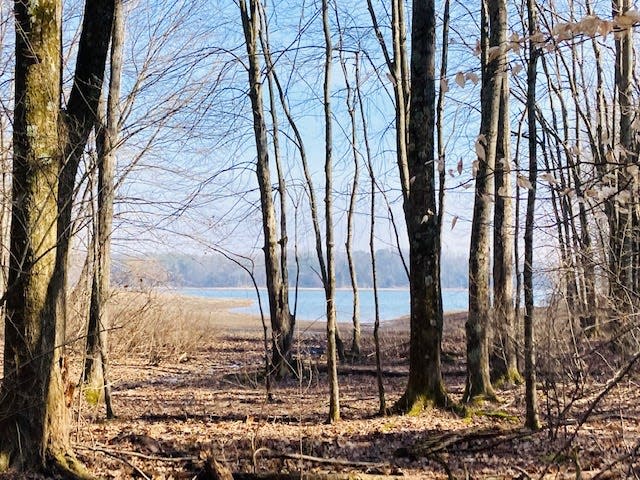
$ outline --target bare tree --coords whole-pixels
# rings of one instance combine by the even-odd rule
[[[281,255],[278,237],[275,208],[272,196],[269,161],[269,150],[262,94],[262,82],[258,50],[260,19],[260,6],[258,0],[250,0],[248,10],[245,0],[239,2],[248,58],[249,96],[251,100],[256,148],[257,153],[256,172],[260,189],[260,199],[262,215],[266,277],[269,302],[273,341],[272,361],[274,370],[279,377],[292,368],[290,364],[291,346],[294,332],[293,318],[289,311],[288,296],[288,285],[284,285],[280,260]]]
[[[324,107],[325,141],[325,220],[327,281],[324,286],[325,290],[327,323],[327,365],[329,376],[330,397],[329,414],[329,422],[336,422],[340,420],[339,387],[337,369],[337,352],[336,337],[337,323],[335,301],[335,273],[334,244],[333,209],[333,163],[332,150],[333,146],[331,100],[330,92],[333,54],[329,18],[329,0],[322,0],[322,19],[325,44],[324,75],[323,97]]]
[[[534,318],[533,261],[534,240],[533,236],[536,193],[535,187],[537,178],[537,126],[535,106],[536,100],[537,59],[539,55],[539,48],[533,39],[537,28],[536,2],[532,0],[527,0],[528,17],[529,51],[527,86],[527,94],[529,165],[529,182],[531,187],[528,191],[525,231],[524,235],[525,249],[523,276],[525,303],[525,329],[524,334],[525,346],[524,351],[526,392],[525,396],[526,406],[526,419],[525,423],[528,428],[535,429],[539,428],[538,410],[537,405]]]

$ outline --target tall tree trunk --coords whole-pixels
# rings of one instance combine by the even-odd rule
[[[626,166],[632,163],[632,157],[636,155],[634,142],[635,130],[632,125],[636,109],[633,103],[633,80],[634,62],[633,29],[629,27],[621,27],[621,31],[616,34],[615,41],[616,54],[615,69],[615,80],[618,98],[619,112],[619,148],[616,156],[620,166],[616,171],[617,188],[621,191],[630,192],[630,177],[627,171]],[[628,309],[630,296],[633,286],[633,269],[632,265],[633,237],[631,229],[632,223],[631,209],[627,203],[622,201],[617,201],[612,212],[613,218],[609,218],[610,228],[610,266],[611,270],[610,291],[615,306],[624,310]],[[612,0],[613,17],[624,14],[631,9],[631,0]]]
[[[347,92],[346,105],[349,114],[350,122],[350,143],[354,169],[353,172],[353,182],[350,189],[349,204],[347,214],[347,236],[345,244],[348,266],[353,298],[352,309],[352,320],[353,330],[351,350],[351,354],[355,357],[359,357],[360,353],[361,337],[360,314],[360,301],[356,269],[353,253],[353,240],[354,220],[359,184],[360,166],[356,132],[357,127],[356,116],[356,96],[349,80],[348,70],[342,47],[340,47],[340,62]],[[356,51],[354,60],[357,70],[359,62],[359,53]],[[342,41],[342,31],[341,33],[341,43]]]
[[[410,348],[409,379],[405,392],[395,405],[394,410],[404,412],[410,411],[415,412],[431,405],[445,406],[449,403],[442,379],[440,358],[443,320],[440,273],[440,238],[438,226],[435,181],[435,160],[434,156],[436,99],[435,90],[435,68],[436,22],[434,0],[414,0],[412,22],[411,87],[408,142],[407,151],[410,185],[404,206],[410,249]]]
[[[362,125],[366,156],[367,163],[366,163],[370,181],[370,220],[369,243],[369,251],[371,262],[372,284],[374,303],[374,329],[373,334],[374,338],[376,362],[376,376],[378,389],[379,407],[379,415],[387,415],[387,410],[382,368],[380,337],[380,314],[377,277],[377,271],[375,253],[375,239],[376,181],[368,133],[368,128],[366,119],[364,103],[360,89],[360,67],[359,62],[356,62],[355,73],[355,82],[356,94]]]
[[[502,72],[502,87],[500,93],[500,107],[495,169],[495,201],[493,246],[494,254],[493,267],[494,323],[499,336],[501,349],[497,374],[493,376],[500,379],[508,384],[518,383],[522,380],[518,371],[516,346],[513,271],[515,255],[514,234],[514,222],[511,177],[511,159],[509,101],[510,93],[509,84],[506,72]],[[506,41],[506,34],[502,41]]]
[[[260,19],[260,8],[258,0],[249,0],[250,12],[244,0],[239,3],[249,64],[248,72],[250,89],[249,94],[252,107],[254,134],[257,154],[256,169],[260,193],[264,242],[265,269],[272,333],[272,365],[277,376],[286,375],[292,368],[290,363],[293,334],[293,319],[289,311],[288,298],[288,286],[283,283],[282,277],[276,216],[272,193],[269,160],[269,151],[262,93],[262,80],[260,71],[258,47]]]
[[[68,408],[72,393],[64,351],[67,269],[73,195],[78,164],[90,131],[95,123],[113,18],[113,0],[91,1],[86,3],[73,85],[66,111],[61,111],[61,1],[45,0],[38,2],[15,2],[16,52],[14,134],[13,203],[11,237],[11,255],[5,328],[4,375],[0,396],[0,472],[9,469],[57,471],[68,477],[88,476],[70,451]]]
[[[494,172],[496,161],[497,137],[502,83],[506,57],[505,43],[506,35],[506,0],[490,1],[482,0],[483,17],[482,28],[482,56],[481,123],[480,134],[476,143],[478,158],[470,250],[469,269],[469,312],[466,324],[467,344],[467,380],[463,398],[466,402],[485,398],[494,399],[495,395],[490,380],[488,343],[490,323],[490,243],[491,197],[494,192]],[[493,48],[498,49],[490,57],[488,51]]]
[[[529,180],[531,187],[528,192],[524,238],[525,246],[525,253],[523,275],[525,306],[524,333],[525,347],[524,352],[526,393],[525,391],[526,413],[525,425],[532,430],[540,427],[538,416],[536,385],[534,314],[533,262],[534,237],[533,233],[535,212],[537,169],[537,144],[536,95],[537,61],[540,52],[534,41],[530,39],[527,84],[527,97],[529,160]],[[528,31],[530,38],[536,33],[537,25],[536,0],[527,0],[528,18]]]
[[[446,157],[444,131],[443,127],[444,123],[444,113],[445,91],[441,88],[438,93],[436,119],[437,141],[439,182],[438,183],[438,214],[437,218],[438,228],[441,236],[443,230],[445,195],[446,169]],[[442,31],[440,77],[446,78],[448,66],[450,10],[450,0],[446,0],[444,6]],[[437,254],[441,257],[441,251]]]
[[[332,67],[332,46],[329,22],[329,0],[322,0],[322,17],[325,46],[324,80],[323,91],[325,131],[325,223],[327,270],[327,281],[324,286],[325,290],[327,322],[327,366],[329,377],[330,398],[329,413],[329,421],[333,423],[340,420],[339,390],[337,368],[337,323],[335,301],[335,270],[334,247],[333,214],[333,194],[332,121],[330,92]]]
[[[97,223],[93,239],[95,255],[91,292],[84,378],[87,390],[85,394],[88,398],[102,399],[105,403],[107,418],[114,418],[111,396],[108,355],[108,332],[110,324],[107,305],[110,294],[111,238],[113,219],[113,207],[115,195],[114,180],[120,117],[119,112],[120,88],[124,39],[124,14],[122,0],[115,0],[114,21],[111,43],[109,88],[106,109],[106,124],[98,125],[96,137],[98,160],[98,200]]]

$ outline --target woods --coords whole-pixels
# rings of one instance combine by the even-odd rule
[[[351,468],[367,474],[462,477],[469,465],[475,476],[561,473],[624,476],[636,471],[640,417],[623,412],[638,399],[629,386],[637,383],[640,232],[639,94],[636,73],[639,12],[630,0],[516,1],[401,0],[364,2],[222,1],[14,0],[0,2],[2,198],[0,225],[3,324],[0,393],[0,477],[20,474],[88,478],[106,473],[97,453],[126,466],[120,477],[167,478],[181,470],[206,479],[218,462],[228,462],[236,475],[258,474],[260,452],[268,452],[261,473],[341,474]],[[169,293],[183,285],[255,289],[261,317],[234,311],[242,301],[198,301]],[[381,319],[384,287],[409,289],[406,319]],[[483,474],[479,452],[492,449],[493,441],[530,449],[533,463],[499,454]],[[321,287],[324,296],[315,318],[298,318],[307,287]],[[176,423],[170,445],[153,438],[140,419]],[[463,288],[469,305],[464,313],[443,308],[446,287]],[[231,439],[236,456],[227,458],[223,431],[230,421],[243,421],[248,430]],[[339,323],[336,297],[345,286],[352,300],[348,324]],[[223,446],[194,440],[188,429],[209,429]],[[129,459],[176,464],[176,471],[158,473]],[[331,446],[306,439],[305,427],[329,436]],[[361,294],[371,288],[374,314],[363,314]],[[126,443],[130,450],[109,447],[91,437]],[[258,434],[271,421],[278,434]],[[377,450],[378,442],[394,445],[394,451]],[[130,400],[129,392],[138,389],[148,394]],[[180,389],[198,390],[189,400]]]

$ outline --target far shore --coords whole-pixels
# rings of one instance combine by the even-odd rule
[[[237,311],[236,309],[248,306],[254,301],[249,299],[238,299],[212,298],[184,295],[179,292],[171,291],[157,291],[150,293],[134,292],[122,290],[115,295],[114,303],[120,303],[119,301],[131,302],[131,297],[138,295],[142,298],[149,295],[155,298],[159,308],[169,315],[180,312],[183,316],[187,312],[193,319],[201,324],[205,322],[215,329],[226,331],[233,331],[244,330],[248,332],[262,331],[263,327],[260,315]],[[410,318],[408,314],[401,317],[380,321],[382,330],[408,331],[410,326]],[[326,323],[321,319],[319,320],[297,320],[297,326],[306,331],[325,331]],[[446,324],[448,320],[459,321],[466,319],[467,311],[450,311],[444,314]],[[373,329],[374,323],[362,323],[361,328],[368,330]],[[339,322],[340,328],[347,328],[351,326],[351,322]],[[263,305],[265,316],[268,324],[268,305]]]

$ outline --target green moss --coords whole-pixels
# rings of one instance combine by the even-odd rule
[[[84,395],[86,400],[90,405],[95,406],[102,402],[102,389],[95,387],[87,387],[84,391]]]
[[[489,411],[479,411],[475,413],[480,416],[484,416],[504,420],[515,423],[519,423],[520,421],[518,417],[503,410],[491,410]]]

